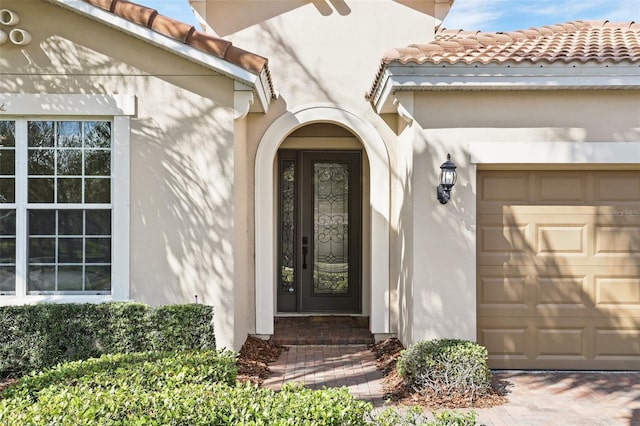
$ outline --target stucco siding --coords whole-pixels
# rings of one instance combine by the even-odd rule
[[[637,142],[640,138],[640,114],[637,107],[638,93],[631,91],[476,92],[415,92],[412,105],[416,129],[413,139],[409,184],[411,188],[410,218],[414,230],[410,234],[413,259],[403,273],[413,275],[412,312],[403,317],[412,333],[407,342],[436,337],[476,338],[476,167],[502,168],[527,167],[522,164],[490,164],[490,153],[483,153],[484,164],[471,164],[469,145],[473,143],[476,151],[482,149],[482,142],[523,143],[559,142]],[[435,195],[440,164],[445,160],[448,152],[457,166],[458,180],[452,192],[452,200],[446,205],[439,205]],[[614,169],[631,165],[609,165],[594,156],[598,168]],[[536,164],[536,169],[576,167],[574,165],[549,164]]]
[[[468,141],[596,141],[600,142],[615,141],[637,141],[640,137],[640,111],[637,106],[640,95],[637,91],[550,91],[528,92],[519,91],[489,92],[432,92],[417,95],[416,107],[418,121],[427,129],[446,129],[455,130],[456,137]]]
[[[289,1],[274,0],[267,2],[236,0],[214,0],[207,2],[205,19],[217,34],[244,48],[269,58],[269,62],[279,94],[285,98],[290,106],[316,102],[328,102],[345,105],[364,104],[364,96],[379,66],[382,53],[390,47],[403,46],[417,42],[427,42],[434,39],[434,4],[430,1],[414,1],[364,0],[344,2],[329,2]]]
[[[121,32],[45,2],[3,1],[2,7],[17,11],[21,18],[20,27],[30,31],[33,37],[31,44],[23,48],[6,44],[0,47],[0,68],[4,76],[0,80],[0,93],[45,93],[126,94],[136,96],[137,112],[130,122],[130,299],[150,304],[186,303],[199,302],[215,306],[216,333],[219,344],[237,349],[246,335],[246,319],[235,325],[234,248],[236,244],[247,245],[235,237],[234,188],[235,160],[234,141],[233,82],[227,78]]]

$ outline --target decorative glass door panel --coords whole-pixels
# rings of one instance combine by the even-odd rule
[[[313,188],[313,209],[314,213],[313,222],[314,246],[313,295],[345,294],[349,292],[349,224],[348,220],[349,212],[349,163],[319,161],[314,163]]]
[[[299,151],[281,150],[279,158],[279,272],[278,310],[282,312],[360,312],[361,307],[361,156],[359,152],[348,151]]]

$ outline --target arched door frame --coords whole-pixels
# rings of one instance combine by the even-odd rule
[[[274,166],[278,148],[288,135],[297,129],[306,125],[319,122],[336,124],[349,130],[361,141],[368,156],[371,180],[370,184],[371,250],[370,258],[371,271],[370,326],[372,333],[390,333],[389,270],[389,239],[390,181],[389,157],[383,140],[373,126],[349,110],[331,105],[318,104],[301,107],[283,114],[270,125],[261,139],[256,154],[255,175],[255,304],[256,334],[273,334],[274,326],[276,286],[277,281],[276,268],[277,263],[276,186],[274,182]]]

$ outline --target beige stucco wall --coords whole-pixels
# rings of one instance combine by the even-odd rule
[[[9,44],[0,46],[0,93],[45,93],[132,94],[137,98],[137,115],[131,118],[130,257],[130,299],[150,304],[193,303],[197,294],[199,302],[214,305],[216,333],[219,345],[238,349],[246,336],[246,318],[234,315],[237,306],[246,306],[247,296],[235,287],[234,275],[241,276],[240,290],[246,289],[246,280],[234,261],[234,247],[246,248],[247,239],[234,237],[235,223],[246,222],[246,203],[233,192],[237,160],[246,168],[246,154],[234,134],[233,99],[233,82],[209,70],[125,34],[61,8],[42,1],[3,1],[0,6],[18,12],[21,19],[19,26],[33,34],[32,44],[22,48]],[[234,153],[234,141],[240,150]]]
[[[384,51],[391,47],[401,47],[417,42],[433,41],[436,22],[434,1],[351,0],[334,2],[300,0],[282,1],[207,0],[194,2],[195,6],[216,34],[231,41],[236,45],[269,58],[269,64],[278,96],[267,114],[255,113],[248,116],[247,158],[250,162],[254,160],[263,136],[274,122],[287,113],[307,106],[336,107],[354,114],[366,121],[385,142],[384,160],[390,169],[397,154],[397,136],[394,117],[387,121],[375,113],[363,95],[369,90]],[[398,286],[400,274],[400,257],[393,250],[402,244],[396,224],[387,223],[390,227],[391,255],[389,276],[384,278],[388,284],[384,297],[389,307],[367,301],[370,283],[366,282],[368,271],[364,271],[364,313],[386,311],[388,325],[387,331],[398,332]],[[253,223],[249,223],[247,231],[251,241],[255,236],[254,232],[269,232],[269,230],[255,230]],[[252,212],[256,207],[253,199],[248,199],[248,211]],[[390,222],[390,211],[380,212],[385,221]],[[250,274],[255,275],[255,264],[248,264]],[[249,182],[248,191],[254,192],[253,182]],[[249,320],[250,325],[257,321],[254,315]],[[398,179],[393,171],[391,180]],[[323,122],[322,117],[318,116],[316,121]],[[250,240],[249,249],[254,249]],[[367,141],[360,141],[365,147]],[[298,123],[302,126],[311,123]]]
[[[627,91],[461,92],[418,92],[404,99],[404,104],[413,111],[415,120],[412,126],[403,128],[402,156],[395,168],[407,170],[405,184],[409,190],[404,197],[405,205],[398,207],[407,243],[403,244],[405,250],[409,249],[408,260],[401,265],[403,274],[410,277],[404,287],[411,300],[401,312],[401,335],[406,343],[426,338],[443,337],[475,338],[476,332],[476,253],[476,189],[475,176],[477,167],[565,168],[577,165],[475,164],[470,163],[469,143],[482,142],[516,142],[533,144],[543,142],[636,142],[640,140],[640,111],[637,107],[640,93]],[[458,167],[458,181],[452,192],[452,200],[446,205],[439,205],[435,195],[439,166],[446,158],[448,152]],[[632,166],[599,164],[595,167],[612,169]]]
[[[329,102],[344,105],[367,106],[363,96],[368,90],[379,65],[383,52],[390,47],[403,47],[411,43],[431,41],[434,37],[434,1],[355,0],[339,1],[284,0],[257,1],[253,0],[208,0],[204,11],[206,20],[217,34],[250,51],[266,56],[278,91],[290,109],[296,105],[319,102]]]

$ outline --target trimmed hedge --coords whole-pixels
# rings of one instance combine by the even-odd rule
[[[312,390],[287,383],[280,393],[248,384],[234,384],[237,372],[234,354],[230,351],[184,351],[180,352],[153,352],[104,355],[99,358],[65,363],[25,376],[0,394],[0,424],[8,426],[37,425],[226,425],[246,424],[257,425],[365,425],[387,426],[412,425],[437,426],[475,426],[475,413],[438,412],[430,422],[422,414],[422,407],[413,407],[402,414],[390,408],[378,413],[373,413],[371,404],[353,399],[347,388]]]
[[[63,362],[98,357],[103,354],[154,351],[168,351],[198,349],[207,350],[216,349],[213,326],[213,310],[211,306],[194,304],[151,307],[143,304],[127,302],[114,302],[99,304],[43,304],[0,307],[0,377],[17,377],[33,370],[40,370]]]
[[[231,386],[223,383],[188,383],[177,387],[163,386],[152,391],[138,386],[122,387],[113,389],[95,388],[83,384],[68,388],[57,387],[41,392],[37,403],[29,404],[16,399],[0,401],[0,420],[6,426],[39,425],[200,425],[234,425],[241,424],[264,425],[329,425],[342,426],[366,424],[365,415],[371,408],[370,404],[355,400],[346,388],[315,391],[300,387],[286,386],[279,392],[248,385]]]
[[[108,425],[227,425],[244,424],[269,425],[364,425],[366,416],[372,409],[370,404],[355,400],[346,388],[315,391],[293,385],[285,385],[280,392],[248,385],[234,385],[236,370],[233,353],[201,352],[180,352],[159,354],[153,353],[105,355],[100,358],[63,364],[40,373],[24,377],[0,395],[0,424],[7,425]]]
[[[371,420],[371,424],[377,426],[474,426],[477,424],[476,417],[476,413],[473,411],[463,413],[456,411],[432,411],[433,420],[428,420],[428,414],[424,414],[422,406],[412,406],[401,410],[391,408],[387,408],[375,414]]]
[[[108,354],[101,357],[63,363],[46,369],[42,372],[34,372],[19,379],[17,383],[9,387],[0,394],[0,399],[20,398],[31,403],[37,402],[39,393],[48,389],[80,385],[88,385],[94,388],[106,388],[138,386],[151,390],[166,386],[178,386],[188,383],[200,383],[209,382],[234,384],[237,376],[237,367],[235,363],[235,355],[230,351],[186,351],[182,352],[152,352],[121,354]]]

